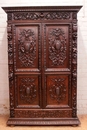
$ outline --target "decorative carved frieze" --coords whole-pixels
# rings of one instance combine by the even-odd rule
[[[51,111],[47,110],[41,110],[43,111],[39,110],[36,110],[32,111],[28,110],[24,111],[25,110],[18,110],[16,111],[15,112],[15,117],[18,118],[58,118],[69,117],[73,116],[71,115],[71,111],[64,110],[60,111],[62,110],[49,110]]]
[[[62,12],[57,11],[59,12],[53,12],[49,13],[51,12],[45,12],[47,11],[43,12],[44,11],[38,12],[32,12],[28,11],[30,12],[20,12],[12,13],[8,13],[8,20],[72,20],[70,19],[76,20],[77,18],[77,12],[63,12],[61,11]]]
[[[71,14],[70,12],[50,12],[52,13],[48,12],[16,12],[18,13],[13,13],[13,19],[16,20],[51,20],[64,19],[70,19],[71,17],[70,13]]]
[[[64,29],[58,28],[56,29],[51,29],[51,31],[49,33],[49,58],[52,62],[52,66],[56,66],[63,65],[66,58],[66,39],[65,34],[63,30]]]

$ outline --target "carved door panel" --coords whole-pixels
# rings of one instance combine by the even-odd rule
[[[44,53],[44,62],[43,60],[44,68],[43,72],[44,82],[44,86],[43,84],[44,90],[44,108],[58,108],[60,107],[69,108],[71,104],[71,82],[70,84],[71,76],[71,43],[70,39],[71,35],[71,24],[66,23],[66,24],[61,23],[57,24],[48,24],[48,23],[43,25],[44,35],[44,43],[43,41],[44,47],[43,51]]]
[[[51,108],[68,107],[68,109],[71,105],[71,86],[70,82],[71,78],[71,43],[70,39],[71,35],[71,24],[68,23],[64,24],[58,23],[60,24],[36,24],[32,23],[34,24],[27,24],[23,25],[19,24],[16,24],[14,28],[15,33],[14,38],[14,61],[15,81],[15,95],[16,99],[15,102],[15,106],[18,108],[24,108],[22,107],[29,108]],[[43,30],[41,30],[41,29],[43,25]],[[41,33],[42,35],[42,40],[41,37]]]
[[[40,35],[40,24],[36,24],[32,23],[34,24],[16,24],[14,27],[14,33],[15,31],[14,40],[14,62],[15,86],[15,107],[18,108],[40,108],[41,106],[41,52]]]

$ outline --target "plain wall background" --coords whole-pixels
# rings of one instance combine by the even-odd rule
[[[82,9],[79,11],[78,16],[78,66],[77,71],[78,69],[77,82],[77,106],[78,114],[87,114],[87,0],[43,0],[22,0],[0,0],[0,5],[1,7],[6,6],[48,6],[46,5],[50,6],[51,4],[51,6],[73,5],[83,5]],[[7,28],[6,30],[7,25],[6,20],[7,22],[7,16],[5,12],[0,8],[0,114],[9,114],[9,93],[8,76],[8,61],[7,44]]]

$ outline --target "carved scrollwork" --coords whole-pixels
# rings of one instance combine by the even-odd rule
[[[36,80],[33,78],[21,78],[20,81],[21,81],[20,84],[19,89],[20,93],[19,91],[20,95],[20,99],[22,102],[32,104],[30,103],[34,102],[35,98],[36,98],[37,94],[36,86],[34,82]]]
[[[63,30],[59,28],[55,29],[51,29],[51,31],[49,33],[49,58],[52,62],[52,66],[56,66],[63,65],[66,58],[66,39],[64,34],[65,34]]]
[[[42,19],[47,20],[61,19],[70,19],[71,15],[70,16],[70,12],[50,12],[52,13],[48,12],[21,12],[23,13],[20,12],[18,13],[13,13],[13,19],[16,20],[44,20]]]
[[[26,29],[22,29],[20,32],[18,42],[18,47],[19,57],[20,63],[22,67],[28,67],[33,66],[34,62],[34,61],[36,58],[36,41],[35,43],[36,40],[35,35],[33,31],[34,30],[29,29],[25,30]]]
[[[50,86],[49,93],[52,100],[56,100],[58,102],[56,103],[61,103],[62,101],[66,99],[66,87],[64,81],[65,83],[65,79],[63,78],[54,78],[50,80],[54,83],[52,84],[54,85]]]

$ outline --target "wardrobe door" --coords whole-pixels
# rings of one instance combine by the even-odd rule
[[[43,55],[44,61],[43,60],[44,68],[43,74],[44,84],[44,108],[55,109],[61,108],[60,112],[61,110],[62,112],[62,108],[66,109],[67,111],[69,110],[71,114],[71,43],[70,39],[71,35],[71,24],[69,23],[54,23],[50,24],[52,23],[47,23],[45,24],[44,25],[43,31],[44,33],[44,37],[43,41],[44,47],[43,51],[44,53],[44,57]]]
[[[40,108],[42,107],[41,102],[41,67],[41,35],[40,37],[41,32],[40,31],[41,25],[36,23],[37,24],[32,23],[26,24],[26,23],[24,24],[15,24],[14,29],[14,67],[15,85],[15,107],[16,109],[27,108]]]

